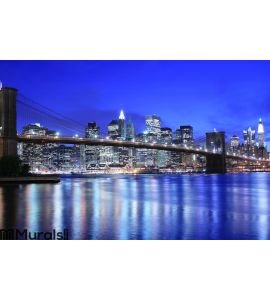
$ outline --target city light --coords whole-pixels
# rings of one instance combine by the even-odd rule
[[[150,173],[152,169],[161,172],[165,170],[172,172],[187,171],[202,172],[205,168],[206,161],[222,155],[222,147],[226,149],[225,155],[229,158],[234,157],[236,162],[240,159],[245,159],[246,163],[250,161],[269,161],[267,150],[262,145],[264,138],[262,134],[262,121],[260,120],[260,143],[256,143],[254,132],[251,128],[243,131],[244,141],[241,145],[240,137],[234,136],[230,139],[230,143],[225,142],[224,133],[216,131],[207,133],[203,142],[198,143],[193,136],[193,127],[188,125],[182,126],[173,132],[171,128],[161,128],[161,118],[155,115],[147,116],[145,125],[147,129],[140,133],[135,134],[135,130],[132,122],[126,123],[123,110],[120,112],[119,120],[112,120],[108,126],[108,135],[101,136],[99,126],[94,122],[88,123],[85,132],[85,137],[80,137],[78,133],[72,136],[61,136],[59,131],[50,130],[37,123],[26,125],[23,129],[23,134],[17,138],[25,137],[29,141],[42,139],[42,144],[46,140],[48,144],[57,138],[54,148],[45,145],[37,147],[22,143],[22,158],[26,162],[33,157],[42,157],[42,150],[46,153],[44,162],[32,165],[32,170],[43,172],[59,172],[61,169],[66,172],[71,171],[75,168],[84,172],[114,172],[138,172],[136,168],[146,169]],[[192,156],[183,155],[180,161],[180,153],[192,154]],[[68,146],[67,144],[83,145],[83,147]],[[149,151],[156,148],[157,152]],[[231,161],[227,161],[228,167]],[[47,159],[48,153],[51,158]],[[173,153],[174,148],[177,154]]]

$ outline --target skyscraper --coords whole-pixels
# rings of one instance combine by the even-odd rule
[[[120,135],[119,124],[118,120],[113,120],[109,123],[108,128],[108,134],[109,138],[114,140],[119,138]]]
[[[181,138],[181,134],[180,129],[176,129],[173,135],[173,143],[176,144],[180,144]]]
[[[120,138],[123,140],[127,139],[126,138],[126,131],[125,116],[123,110],[120,111],[119,120],[119,130]]]
[[[262,148],[265,147],[265,141],[264,130],[264,126],[262,122],[262,120],[260,117],[258,124],[258,147]]]
[[[252,130],[250,126],[248,129],[243,131],[244,143],[245,146],[254,146],[255,144],[255,130]]]
[[[194,142],[193,137],[193,127],[189,125],[182,125],[184,126],[180,126],[180,145],[185,146],[189,146],[187,147],[193,146]],[[184,153],[181,153],[181,162],[186,166],[191,166],[193,162],[193,155]]]
[[[88,125],[85,130],[85,137],[87,138],[94,139],[98,139],[100,136],[100,129],[97,125],[96,122],[92,122],[88,123]]]
[[[172,129],[170,128],[161,128],[161,136],[160,140],[162,144],[171,144],[172,142]]]
[[[80,164],[83,165],[86,170],[90,170],[92,168],[97,168],[100,162],[100,150],[101,146],[96,146],[82,145],[80,150],[84,151],[84,153],[83,158],[84,162]],[[99,139],[100,137],[100,129],[97,125],[96,122],[90,122],[86,128],[85,131],[85,136],[86,138],[95,139]]]
[[[240,152],[239,151],[240,145],[240,138],[238,136],[234,135],[233,135],[230,140],[230,148],[231,152],[236,153]]]
[[[191,146],[193,145],[193,127],[188,125],[184,125],[186,126],[180,126],[180,142],[182,145],[186,145]]]
[[[161,127],[161,122],[160,117],[159,117],[155,115],[149,115],[151,116],[146,116],[146,130],[148,134],[150,134],[148,133],[154,134],[158,136],[160,135]]]
[[[147,164],[148,157],[150,154],[152,150],[141,148],[143,149],[137,148],[135,150],[135,163],[136,167],[145,167],[149,166]],[[147,140],[147,134],[145,133],[138,133],[140,134],[136,134],[135,140],[138,142],[143,142],[144,144]]]
[[[133,123],[130,120],[127,124],[126,129],[126,140],[130,141],[134,139],[135,137],[135,131]]]
[[[170,167],[171,163],[171,152],[167,151],[158,151],[158,159],[157,164],[158,162],[158,167]],[[172,144],[172,129],[170,128],[161,128],[161,130],[160,143],[164,144],[168,144],[168,145]]]
[[[244,143],[244,152],[248,155],[255,155],[255,130],[253,130],[249,127],[248,129],[243,131]]]

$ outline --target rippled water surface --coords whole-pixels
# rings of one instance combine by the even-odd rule
[[[270,173],[251,173],[249,174],[202,175],[119,175],[97,176],[83,178],[65,177],[57,184],[0,185],[0,228],[26,228],[30,231],[47,231],[69,229],[69,239],[270,239],[270,200],[269,196],[270,180]]]

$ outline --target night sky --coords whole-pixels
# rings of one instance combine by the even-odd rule
[[[127,120],[131,119],[135,123],[136,133],[144,131],[144,120],[146,114],[157,114],[162,118],[162,127],[170,127],[174,130],[181,125],[193,125],[195,137],[202,136],[206,132],[214,129],[226,131],[228,137],[235,133],[242,138],[242,130],[250,126],[257,130],[257,123],[259,118],[263,118],[268,142],[270,138],[268,131],[270,127],[270,61],[0,61],[0,79],[4,85],[17,88],[20,93],[65,115],[86,124],[94,120],[101,126],[102,133],[106,132],[106,125],[113,119],[118,118],[120,109],[124,110]],[[33,122],[42,122],[42,120],[33,120]]]

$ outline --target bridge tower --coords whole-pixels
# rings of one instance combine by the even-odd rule
[[[17,129],[16,102],[17,90],[13,88],[3,87],[0,90],[0,157],[8,155],[17,155]]]
[[[220,155],[211,154],[211,153],[207,154],[206,159],[206,173],[211,174],[219,173],[222,174],[226,173],[226,158],[225,137],[225,132],[212,132],[210,133],[206,133],[206,146],[208,151],[213,152],[219,153]]]

